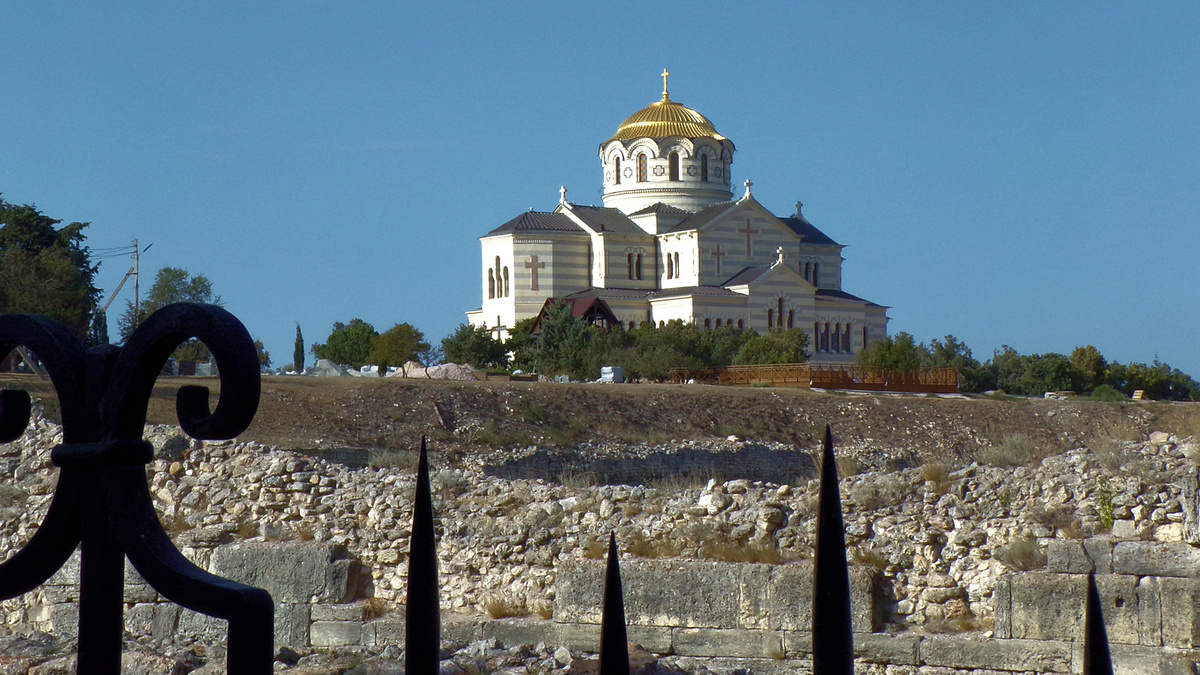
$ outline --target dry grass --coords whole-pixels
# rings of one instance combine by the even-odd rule
[[[639,532],[635,532],[626,538],[625,549],[629,554],[634,556],[653,559],[674,557],[679,555],[679,546],[672,540],[668,538],[652,540],[645,537]]]
[[[924,626],[925,632],[942,634],[992,630],[994,623],[992,618],[980,619],[971,615],[928,620]]]
[[[595,538],[588,541],[584,548],[583,558],[594,560],[602,559],[606,556],[608,548],[607,542],[599,538]]]
[[[373,469],[393,468],[405,472],[415,472],[419,462],[419,452],[403,450],[371,449],[368,454],[368,465]]]
[[[881,572],[890,563],[885,556],[872,546],[854,546],[849,549],[849,558],[851,563],[855,565],[872,567]]]
[[[598,485],[599,481],[594,473],[580,470],[570,467],[565,467],[560,474],[560,484],[571,489],[584,489]]]
[[[980,450],[978,456],[979,462],[997,467],[1008,467],[1031,466],[1041,459],[1038,451],[1032,440],[1024,434],[1015,434],[1003,437],[999,443]]]
[[[486,613],[493,619],[497,619],[528,616],[532,613],[523,598],[517,598],[494,594],[484,598],[483,603]]]
[[[735,563],[750,563],[779,564],[785,561],[780,551],[772,545],[753,542],[743,545],[728,540],[722,541],[713,540],[704,543],[700,548],[700,557],[704,559]]]
[[[391,612],[391,606],[387,601],[381,598],[374,597],[370,597],[363,600],[362,604],[363,614],[363,620],[368,621],[386,616]]]
[[[1046,553],[1033,536],[1022,536],[1011,540],[1008,545],[996,552],[995,558],[1010,568],[1020,571],[1030,571],[1044,568],[1046,564]]]

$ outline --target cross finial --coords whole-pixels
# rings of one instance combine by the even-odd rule
[[[802,209],[803,203],[800,201],[796,201],[796,216],[802,218]]]
[[[567,190],[564,186],[560,186],[560,204],[566,204],[566,196]]]
[[[784,248],[781,246],[777,248],[777,259],[780,264],[783,264],[785,255],[784,252]]]
[[[751,189],[753,184],[751,180],[747,179],[744,183],[746,190],[745,197],[748,198],[752,196]]]
[[[663,79],[663,101],[668,100],[668,80],[669,72],[665,67],[661,75]]]

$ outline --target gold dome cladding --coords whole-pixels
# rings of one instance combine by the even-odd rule
[[[692,139],[704,137],[713,138],[719,141],[726,139],[717,133],[711,122],[697,111],[670,100],[667,88],[667,77],[669,73],[664,69],[662,99],[635,113],[629,117],[619,126],[617,131],[606,143],[613,140],[630,140],[643,137],[660,138],[675,136]]]

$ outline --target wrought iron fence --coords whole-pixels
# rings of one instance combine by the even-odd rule
[[[958,374],[955,368],[940,368],[917,370],[881,369],[855,365],[830,365],[805,363],[731,366],[707,369],[676,368],[670,371],[671,380],[676,383],[692,382],[738,386],[761,384],[774,386],[921,393],[954,393],[958,391]]]
[[[197,439],[228,439],[246,430],[257,408],[260,393],[257,354],[244,326],[224,310],[208,305],[180,304],[161,309],[134,332],[123,349],[107,346],[86,350],[61,324],[36,315],[0,316],[0,354],[20,344],[34,350],[45,363],[60,400],[65,441],[52,451],[52,461],[61,468],[57,488],[45,519],[28,544],[0,566],[0,598],[7,599],[34,590],[62,566],[78,544],[81,548],[80,618],[77,672],[86,675],[115,675],[121,671],[123,557],[163,596],[190,609],[228,621],[227,672],[233,675],[265,675],[273,670],[273,605],[267,592],[210,575],[184,558],[162,530],[150,500],[145,470],[154,450],[141,438],[149,397],[161,366],[178,345],[194,336],[207,344],[220,366],[221,392],[216,409],[209,412],[206,387],[181,387],[176,398],[180,427]],[[823,445],[812,595],[812,665],[818,675],[852,675],[854,659],[849,576],[832,432],[827,426]],[[422,437],[409,550],[404,664],[407,675],[438,675],[441,632],[434,520],[426,443]],[[629,660],[616,534],[610,536],[602,610],[599,667],[601,675],[629,675]],[[1089,575],[1085,614],[1083,674],[1111,675],[1112,669],[1095,576]],[[24,391],[0,391],[0,443],[18,439],[30,419],[30,398]]]

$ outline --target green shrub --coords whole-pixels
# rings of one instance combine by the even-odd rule
[[[985,464],[998,467],[1007,467],[1030,466],[1038,459],[1037,450],[1031,439],[1023,434],[1014,434],[1003,438],[1000,443],[981,450],[978,455],[978,459]]]
[[[1109,384],[1101,384],[1092,391],[1089,398],[1097,401],[1116,402],[1129,400],[1129,397]]]

